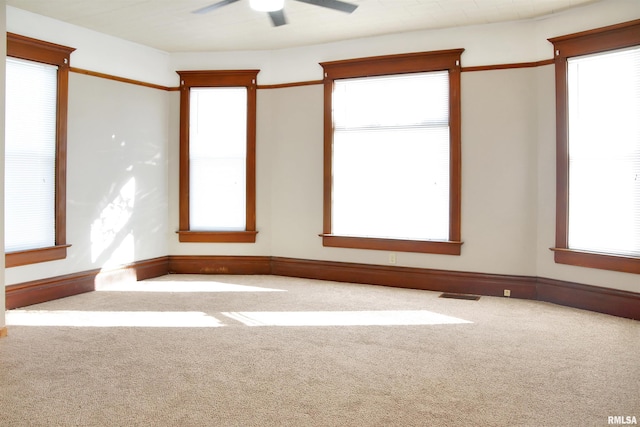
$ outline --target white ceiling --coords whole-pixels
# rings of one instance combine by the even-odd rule
[[[291,0],[285,0],[285,9],[288,25],[273,27],[267,14],[250,10],[248,0],[241,0],[202,15],[190,13],[220,0],[6,0],[6,4],[18,8],[169,52],[277,49],[409,31],[529,19],[560,12],[566,9],[605,0],[346,0],[359,6],[352,15]]]

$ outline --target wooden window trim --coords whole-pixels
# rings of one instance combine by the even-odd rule
[[[460,255],[461,251],[462,242],[458,241],[445,241],[411,240],[376,238],[322,234],[323,241],[323,245],[329,247],[337,247],[363,249],[395,251],[400,252],[433,253],[451,255]]]
[[[461,253],[461,145],[460,60],[463,49],[446,50],[362,58],[320,63],[324,70],[324,160],[323,181],[324,185],[323,204],[323,246],[335,247],[458,255]],[[333,83],[335,79],[436,71],[449,71],[450,92],[450,220],[448,241],[409,240],[342,236],[332,234],[332,150],[333,140],[332,99]]]
[[[556,92],[556,226],[555,247],[550,249],[554,252],[554,259],[555,263],[640,274],[640,258],[582,251],[569,248],[568,244],[569,152],[568,142],[567,105],[567,61],[570,57],[597,53],[634,46],[640,45],[640,19],[623,23],[591,30],[548,39],[554,46],[554,52]]]
[[[67,154],[67,118],[68,96],[68,78],[70,63],[70,55],[76,49],[69,47],[55,44],[7,32],[7,56],[57,66],[57,111],[56,134],[55,210],[55,246],[5,253],[5,267],[12,267],[62,259],[66,258],[67,249],[70,245],[66,244],[66,184]]]
[[[17,251],[5,254],[5,267],[7,268],[56,260],[62,259],[66,259],[67,249],[70,245],[57,245],[55,246],[21,251]]]
[[[255,243],[257,234],[256,227],[256,103],[257,75],[260,70],[217,70],[213,71],[178,71],[180,78],[180,147],[179,198],[179,227],[178,234],[180,242],[218,242],[241,243]],[[230,87],[228,86],[247,87],[247,136],[246,183],[246,226],[244,231],[198,231],[190,230],[189,216],[189,108],[190,88],[195,87]]]

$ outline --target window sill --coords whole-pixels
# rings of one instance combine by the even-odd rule
[[[554,259],[556,263],[592,268],[615,271],[637,274],[640,274],[640,258],[630,256],[616,255],[588,252],[564,248],[550,248],[554,253]]]
[[[257,231],[177,231],[180,242],[190,242],[203,243],[210,242],[215,243],[219,242],[234,243],[255,243],[256,239]]]
[[[5,253],[5,267],[8,268],[56,260],[65,259],[67,255],[67,248],[72,245],[58,245],[56,246],[19,251]]]
[[[406,240],[347,236],[341,236],[329,234],[319,234],[323,239],[323,246],[361,249],[382,250],[404,252],[429,253],[435,254],[460,255],[463,242],[453,241]]]

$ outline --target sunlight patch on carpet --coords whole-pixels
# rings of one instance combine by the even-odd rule
[[[187,327],[191,328],[204,327],[217,327],[224,326],[218,319],[203,312],[162,312],[140,311],[68,311],[32,310],[11,310],[6,313],[6,324],[13,326],[60,326],[83,327]]]
[[[7,326],[66,327],[106,327],[207,328],[239,325],[232,323],[226,323],[211,315],[203,312],[108,311],[56,310],[37,310],[19,309],[6,312],[6,322]],[[245,326],[397,326],[459,324],[468,324],[474,322],[425,310],[387,310],[385,311],[324,311],[284,312],[223,312],[219,315],[239,322]]]
[[[473,323],[466,320],[425,310],[412,310],[408,311],[398,310],[390,310],[386,311],[316,311],[294,312],[225,312],[221,314],[249,326],[398,326],[421,325],[456,324]]]
[[[226,283],[211,281],[144,281],[132,283],[116,283],[97,286],[96,291],[111,292],[146,292],[169,293],[211,293],[234,292],[286,292],[286,290]]]

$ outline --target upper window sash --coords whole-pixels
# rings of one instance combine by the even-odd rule
[[[548,39],[554,46],[555,79],[556,87],[556,231],[554,253],[554,259],[557,263],[640,274],[640,258],[638,257],[599,253],[571,249],[568,242],[569,220],[569,162],[568,87],[568,59],[573,57],[601,53],[640,45],[640,19],[623,23]]]
[[[179,228],[178,233],[180,242],[228,242],[251,243],[255,242],[257,233],[256,228],[256,185],[255,170],[256,160],[255,156],[256,144],[256,81],[259,70],[217,70],[215,71],[178,71],[180,78],[180,165]],[[190,115],[190,96],[191,88],[206,88],[208,87],[243,87],[247,88],[246,177],[245,230],[239,231],[229,230],[214,231],[192,230],[190,226],[190,170],[189,137]]]
[[[406,73],[375,77],[340,79],[334,81],[333,106],[334,130],[377,130],[409,128],[449,127],[449,110],[448,106],[449,84],[447,71],[431,71],[422,73]],[[376,101],[383,98],[386,105],[394,105],[394,108],[380,108]],[[428,93],[429,96],[413,97],[416,92]],[[411,94],[411,99],[407,99],[407,93]]]
[[[461,160],[460,75],[460,58],[464,49],[450,50],[372,57],[320,63],[324,70],[324,188],[323,229],[322,237],[324,246],[446,254],[459,255],[462,246],[460,229],[461,207]],[[347,236],[333,234],[332,219],[332,183],[333,168],[332,163],[334,131],[332,98],[335,80],[342,79],[425,72],[446,70],[449,74],[449,130],[450,134],[449,213],[449,237],[448,241],[396,239],[388,238]]]
[[[5,254],[5,267],[12,267],[66,258],[68,244],[66,242],[66,167],[67,131],[68,77],[70,62],[70,56],[74,48],[51,43],[7,32],[7,56],[56,66],[58,67],[57,78],[57,95],[56,146],[55,199],[55,246],[18,251]]]

